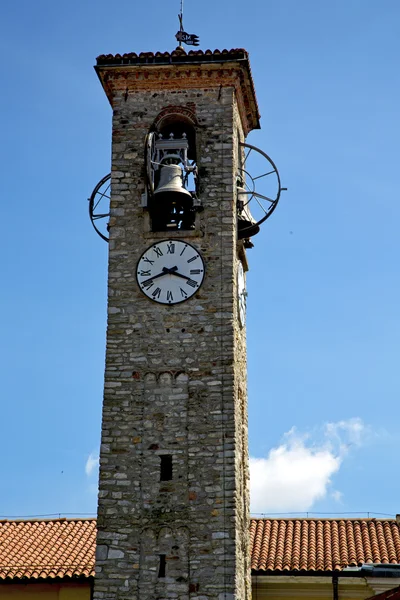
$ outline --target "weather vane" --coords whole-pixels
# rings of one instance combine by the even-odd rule
[[[178,42],[180,47],[182,47],[182,42],[188,45],[199,46],[199,37],[194,34],[189,34],[184,31],[183,26],[183,0],[181,0],[180,14],[178,16],[180,24],[180,29],[175,36]]]

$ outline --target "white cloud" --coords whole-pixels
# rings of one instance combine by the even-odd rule
[[[91,453],[88,457],[87,462],[86,460],[85,471],[87,476],[91,476],[91,475],[94,471],[98,469],[99,465],[99,456],[94,453]]]
[[[312,435],[298,433],[294,427],[285,434],[281,444],[277,447],[271,449],[266,458],[250,458],[250,466],[251,512],[256,513],[301,511],[307,511],[319,500],[326,496],[333,476],[337,472],[350,448],[362,446],[370,429],[358,418],[348,420],[325,424],[319,431],[314,431]],[[335,500],[339,502],[342,496],[341,491],[332,491]]]
[[[331,494],[333,499],[338,503],[341,503],[343,497],[343,493],[338,490],[333,490]]]
[[[344,420],[334,423],[327,423],[325,426],[326,437],[339,445],[340,450],[343,454],[352,446],[358,447],[362,445],[370,434],[370,427],[364,424],[360,418],[355,418],[345,421]]]

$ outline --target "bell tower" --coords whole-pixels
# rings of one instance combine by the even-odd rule
[[[246,247],[251,247],[250,236],[259,230],[248,209],[249,192],[244,181],[247,134],[260,123],[247,52],[243,50],[188,52],[179,47],[171,53],[149,53],[99,56],[96,70],[113,111],[111,180],[107,175],[95,189],[89,204],[93,225],[109,244],[107,345],[100,464],[95,600],[127,599],[132,600],[245,600],[251,598],[248,541],[249,512],[245,314]],[[98,201],[110,196],[110,213],[98,210]],[[107,228],[100,232],[101,218],[106,217]],[[277,199],[267,198],[269,212]]]

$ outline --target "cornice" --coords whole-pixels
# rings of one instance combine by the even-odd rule
[[[259,114],[247,58],[242,61],[206,62],[171,64],[98,64],[95,69],[111,105],[113,107],[115,98],[122,93],[127,97],[132,93],[145,91],[152,92],[163,90],[205,89],[225,87],[233,87],[235,91],[242,123],[246,135],[253,129],[259,128]]]

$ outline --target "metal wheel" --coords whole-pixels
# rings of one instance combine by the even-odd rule
[[[110,196],[111,174],[108,174],[101,179],[95,187],[89,199],[89,214],[93,227],[101,238],[106,241],[109,242],[108,231],[108,226],[110,214]]]
[[[250,230],[257,226],[261,225],[267,218],[271,216],[277,205],[282,191],[286,189],[281,187],[280,179],[278,169],[272,160],[265,152],[254,146],[244,143],[239,143],[243,150],[243,159],[242,166],[238,172],[238,212],[247,220],[254,224],[246,228],[242,228],[241,233],[245,234],[246,230]]]

